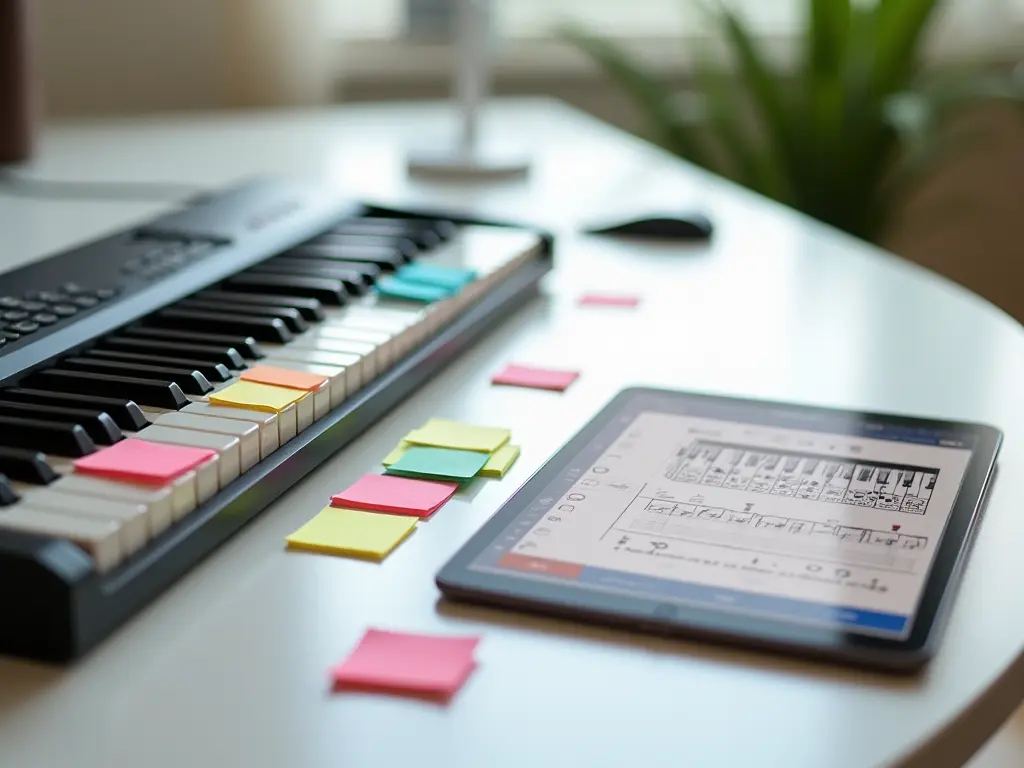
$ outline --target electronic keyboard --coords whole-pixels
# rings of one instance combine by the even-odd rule
[[[204,197],[166,215],[0,275],[0,653],[59,663],[72,661],[87,653],[312,470],[364,431],[536,291],[537,282],[552,267],[552,237],[544,231],[448,213],[378,208],[280,180],[258,178]],[[203,456],[190,466],[149,467],[146,477],[83,471],[159,450],[168,446],[175,457]],[[252,389],[245,376],[257,370],[280,372],[314,382],[303,391],[260,382],[255,389],[277,397],[247,405],[231,393]],[[419,278],[431,275],[464,275],[463,282],[441,287]]]

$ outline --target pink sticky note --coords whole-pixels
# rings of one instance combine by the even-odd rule
[[[347,489],[333,496],[331,502],[333,506],[412,515],[423,518],[428,517],[452,497],[458,487],[458,483],[428,481],[388,475],[367,474]]]
[[[131,438],[75,461],[74,466],[76,472],[121,480],[153,485],[164,485],[218,455],[212,450],[146,442],[142,439]]]
[[[582,296],[579,301],[579,304],[585,306],[607,306],[629,308],[633,308],[637,306],[640,300],[638,296],[594,293],[589,293]]]
[[[490,379],[493,384],[563,391],[580,376],[578,372],[536,368],[517,365],[509,365]]]
[[[449,698],[462,686],[475,668],[474,651],[479,642],[479,637],[459,636],[438,636],[398,633],[374,629],[369,629],[346,660],[332,669],[331,675],[337,688],[405,692]]]

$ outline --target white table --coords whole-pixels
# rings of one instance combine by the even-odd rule
[[[0,766],[325,768],[331,766],[687,765],[857,768],[960,765],[1018,705],[1024,686],[1024,553],[1023,399],[1024,333],[1009,317],[955,285],[685,166],[610,128],[552,102],[530,101],[495,104],[490,123],[495,139],[525,142],[534,153],[534,174],[525,182],[478,188],[430,186],[405,179],[402,149],[455,125],[438,105],[392,105],[309,113],[204,116],[55,126],[47,135],[35,173],[49,178],[159,180],[216,186],[259,171],[309,177],[376,200],[450,203],[548,224],[562,235],[555,269],[541,296],[299,486],[81,664],[66,671],[0,659]],[[622,386],[644,384],[992,422],[1007,431],[999,475],[942,649],[921,678],[897,679],[687,642],[674,642],[491,611],[439,609],[433,574],[515,488]],[[321,508],[326,497],[376,465],[403,433],[434,414],[508,425],[525,452],[511,474],[448,506],[382,565],[284,552],[283,537]],[[326,673],[370,625],[410,631],[481,632],[480,668],[449,707],[375,696],[329,694]],[[27,260],[160,210],[159,204],[0,200],[3,267]],[[574,236],[578,222],[625,205],[666,205],[672,200],[706,209],[719,227],[711,249],[628,244]],[[512,360],[580,367],[584,376],[564,395],[488,386],[489,372]],[[573,304],[580,290],[637,290],[645,299],[637,313],[581,313]],[[678,328],[671,354],[658,354],[657,341]]]

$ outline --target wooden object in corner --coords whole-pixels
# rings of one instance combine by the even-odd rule
[[[28,160],[33,153],[36,125],[36,109],[32,60],[30,5],[33,0],[0,0],[0,166]]]

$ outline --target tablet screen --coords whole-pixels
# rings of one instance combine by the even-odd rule
[[[896,639],[906,637],[971,456],[970,436],[871,421],[854,414],[808,415],[797,410],[721,405],[682,406],[677,399],[652,397],[622,411],[568,463],[563,473],[531,498],[511,524],[470,564],[470,568],[528,579],[542,579],[577,588],[706,607]]]

